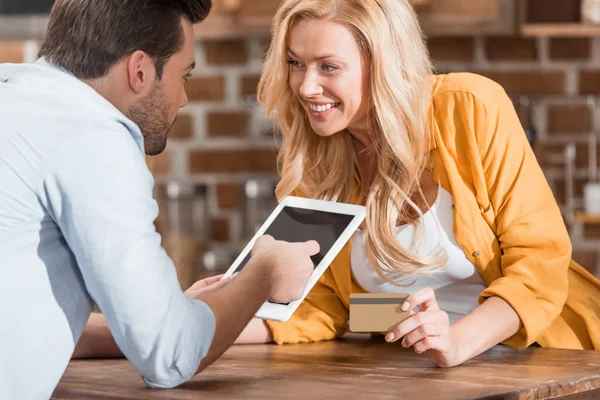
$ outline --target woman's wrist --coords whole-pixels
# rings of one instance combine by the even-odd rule
[[[507,302],[499,297],[493,296],[486,300],[472,312],[450,326],[452,337],[456,353],[456,357],[461,363],[470,359],[484,352],[507,339],[516,333],[521,327],[521,322],[517,314]]]
[[[454,361],[451,366],[455,366],[459,365],[473,357],[475,352],[470,342],[466,340],[460,326],[455,323],[450,325],[450,332],[452,344],[451,349],[452,354],[451,357]]]

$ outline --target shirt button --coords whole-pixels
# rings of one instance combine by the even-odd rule
[[[472,257],[476,257],[480,255],[480,251],[476,250],[477,251],[474,251],[472,255],[474,256]]]
[[[434,169],[435,165],[433,162],[430,164],[430,169]]]

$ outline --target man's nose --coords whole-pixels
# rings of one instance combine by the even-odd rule
[[[183,95],[181,101],[180,108],[182,108],[188,105],[189,101],[188,96],[185,90],[184,89]]]

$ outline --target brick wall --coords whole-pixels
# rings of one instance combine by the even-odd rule
[[[210,249],[217,268],[227,266],[243,245],[251,230],[244,232],[245,220],[250,217],[244,192],[245,182],[254,179],[276,180],[276,150],[271,127],[256,104],[254,95],[267,42],[265,38],[253,38],[245,40],[210,41],[199,42],[197,46],[197,69],[187,88],[191,103],[181,113],[165,153],[151,160],[158,185],[172,180],[206,184],[208,188],[208,202]],[[538,131],[539,141],[536,150],[549,182],[560,204],[564,206],[565,198],[563,168],[547,155],[561,153],[565,145],[572,142],[577,144],[576,205],[581,208],[582,189],[587,177],[587,134],[600,129],[600,110],[590,110],[587,106],[588,98],[600,95],[600,39],[528,39],[513,37],[475,37],[471,38],[435,38],[428,42],[438,72],[470,71],[482,74],[500,83],[515,101],[526,94],[532,106],[531,122]],[[594,273],[600,276],[600,225],[577,226],[572,227],[574,258]],[[36,42],[13,42],[0,44],[0,62],[18,62],[35,60]]]

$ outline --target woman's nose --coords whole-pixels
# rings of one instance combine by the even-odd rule
[[[308,69],[304,75],[304,77],[299,89],[299,92],[302,97],[309,98],[317,96],[322,94],[323,92],[322,86],[320,85],[318,73],[312,69]]]

